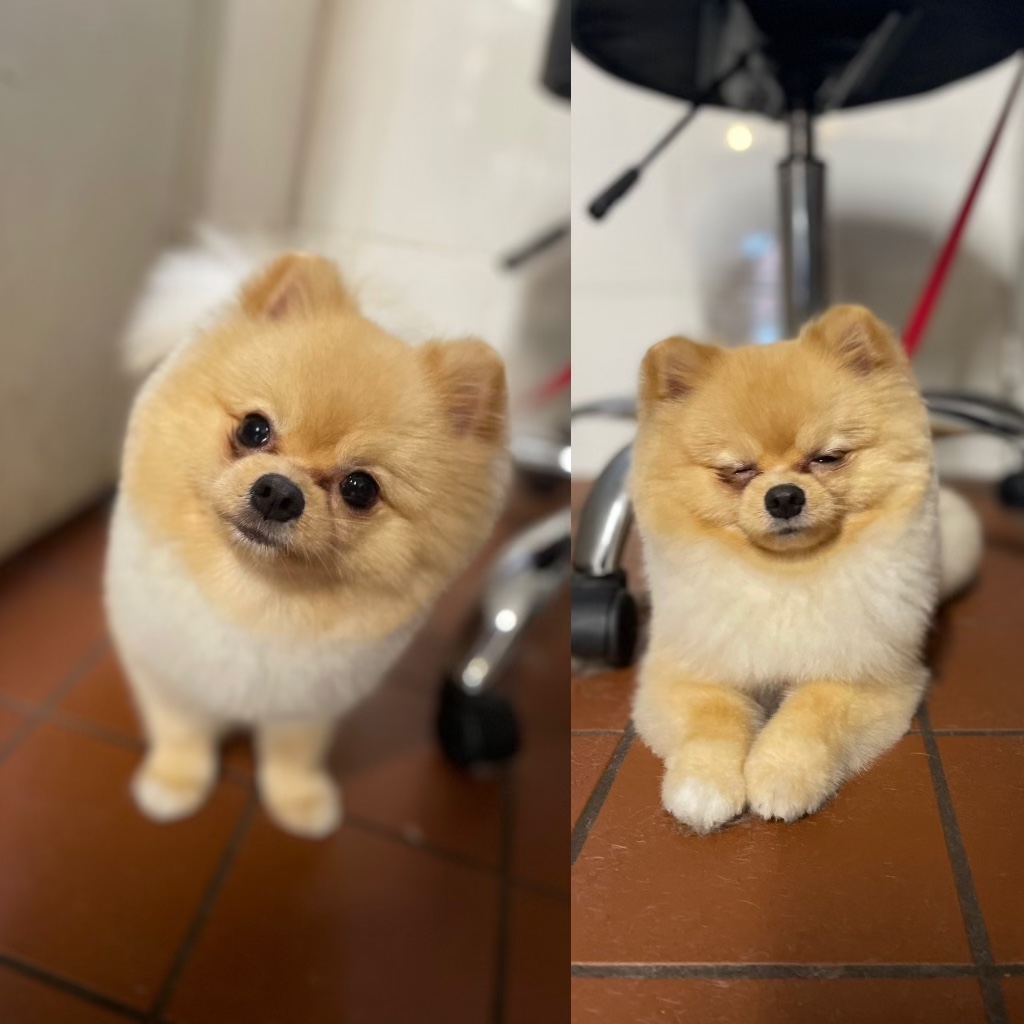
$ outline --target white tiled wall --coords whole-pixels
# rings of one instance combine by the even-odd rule
[[[770,339],[778,330],[775,167],[784,149],[783,128],[764,119],[706,110],[601,225],[582,212],[589,198],[643,151],[682,112],[682,105],[618,82],[574,54],[572,138],[573,243],[572,248],[573,403],[631,391],[641,356],[649,345],[672,332],[729,342]],[[1013,73],[1009,63],[928,96],[830,116],[819,125],[819,151],[827,163],[832,245],[832,298],[865,302],[900,327],[959,203],[997,117]],[[1006,378],[1013,362],[1005,353],[1014,344],[1010,281],[1016,270],[1022,190],[1022,102],[1006,133],[918,361],[919,376],[928,385],[965,385],[1006,395],[1016,385],[1018,399],[1024,399],[1024,389]],[[592,475],[631,434],[628,425],[592,422],[573,425],[574,471]],[[976,440],[942,452],[943,466],[960,473],[993,474],[1013,464],[1012,456],[994,442]],[[751,130],[751,148],[737,153],[726,144],[726,131],[739,123]]]
[[[550,252],[516,275],[498,269],[499,254],[567,216],[569,200],[569,108],[541,90],[540,72],[553,6],[550,0],[440,0],[414,4],[406,0],[335,0],[323,28],[321,73],[315,91],[298,211],[300,232],[337,258],[380,301],[382,292],[393,296],[412,332],[479,333],[501,349],[509,360],[513,388],[520,391],[569,359],[568,244]]]

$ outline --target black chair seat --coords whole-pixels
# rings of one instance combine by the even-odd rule
[[[742,71],[705,101],[715,105],[779,115],[792,105],[816,106],[813,100],[823,82],[841,71],[890,11],[906,15],[898,45],[836,106],[851,107],[923,93],[972,74],[1004,60],[1024,45],[1024,0],[806,0],[749,0],[744,4],[710,0],[572,0],[572,42],[579,52],[616,78],[689,102],[697,98],[737,54],[747,51],[755,40],[785,99],[782,109],[765,94],[756,72]]]

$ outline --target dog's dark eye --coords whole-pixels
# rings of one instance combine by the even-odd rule
[[[269,421],[261,415],[252,413],[245,416],[236,432],[236,439],[241,446],[248,448],[260,448],[267,444],[271,435],[271,427]]]
[[[361,471],[355,471],[347,475],[343,480],[340,487],[341,495],[346,504],[355,509],[366,510],[372,507],[378,500],[380,493],[380,489],[376,480],[368,473]]]
[[[842,461],[845,456],[842,454],[824,454],[817,456],[812,460],[812,464],[817,465],[831,465],[836,464]]]

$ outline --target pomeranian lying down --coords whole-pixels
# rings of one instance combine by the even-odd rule
[[[668,812],[700,833],[716,828],[748,809],[762,817],[791,821],[820,807],[849,775],[862,769],[906,733],[929,678],[921,657],[936,603],[971,581],[981,555],[978,519],[961,498],[937,487],[928,417],[902,350],[893,335],[865,308],[842,305],[806,326],[795,341],[728,351],[672,337],[648,351],[641,370],[639,423],[631,484],[651,591],[651,636],[635,699],[634,718],[639,734],[666,763],[661,797]]]
[[[171,338],[182,341],[143,385],[130,418],[106,572],[106,597],[110,623],[148,738],[148,753],[132,784],[135,799],[147,816],[165,821],[191,814],[205,801],[218,771],[218,740],[229,728],[244,726],[256,733],[258,786],[267,811],[282,827],[298,834],[322,837],[340,822],[339,792],[323,765],[338,716],[372,690],[409,641],[437,596],[485,541],[500,509],[506,475],[506,391],[503,365],[494,351],[478,340],[436,341],[411,348],[364,317],[328,260],[289,252],[246,279],[246,261],[201,251],[172,257],[155,274],[132,333],[129,362],[136,366],[157,359]]]

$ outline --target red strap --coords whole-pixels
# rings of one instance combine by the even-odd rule
[[[903,342],[908,355],[913,356],[921,342],[935,305],[943,289],[948,271],[955,257],[963,232],[1006,123],[1012,106],[1024,77],[1024,63],[1018,69],[996,126],[982,160],[976,172],[967,195],[933,266],[924,288],[903,329]]]
[[[530,393],[527,401],[529,405],[538,406],[543,404],[570,386],[571,378],[571,364],[568,364],[544,381]]]

